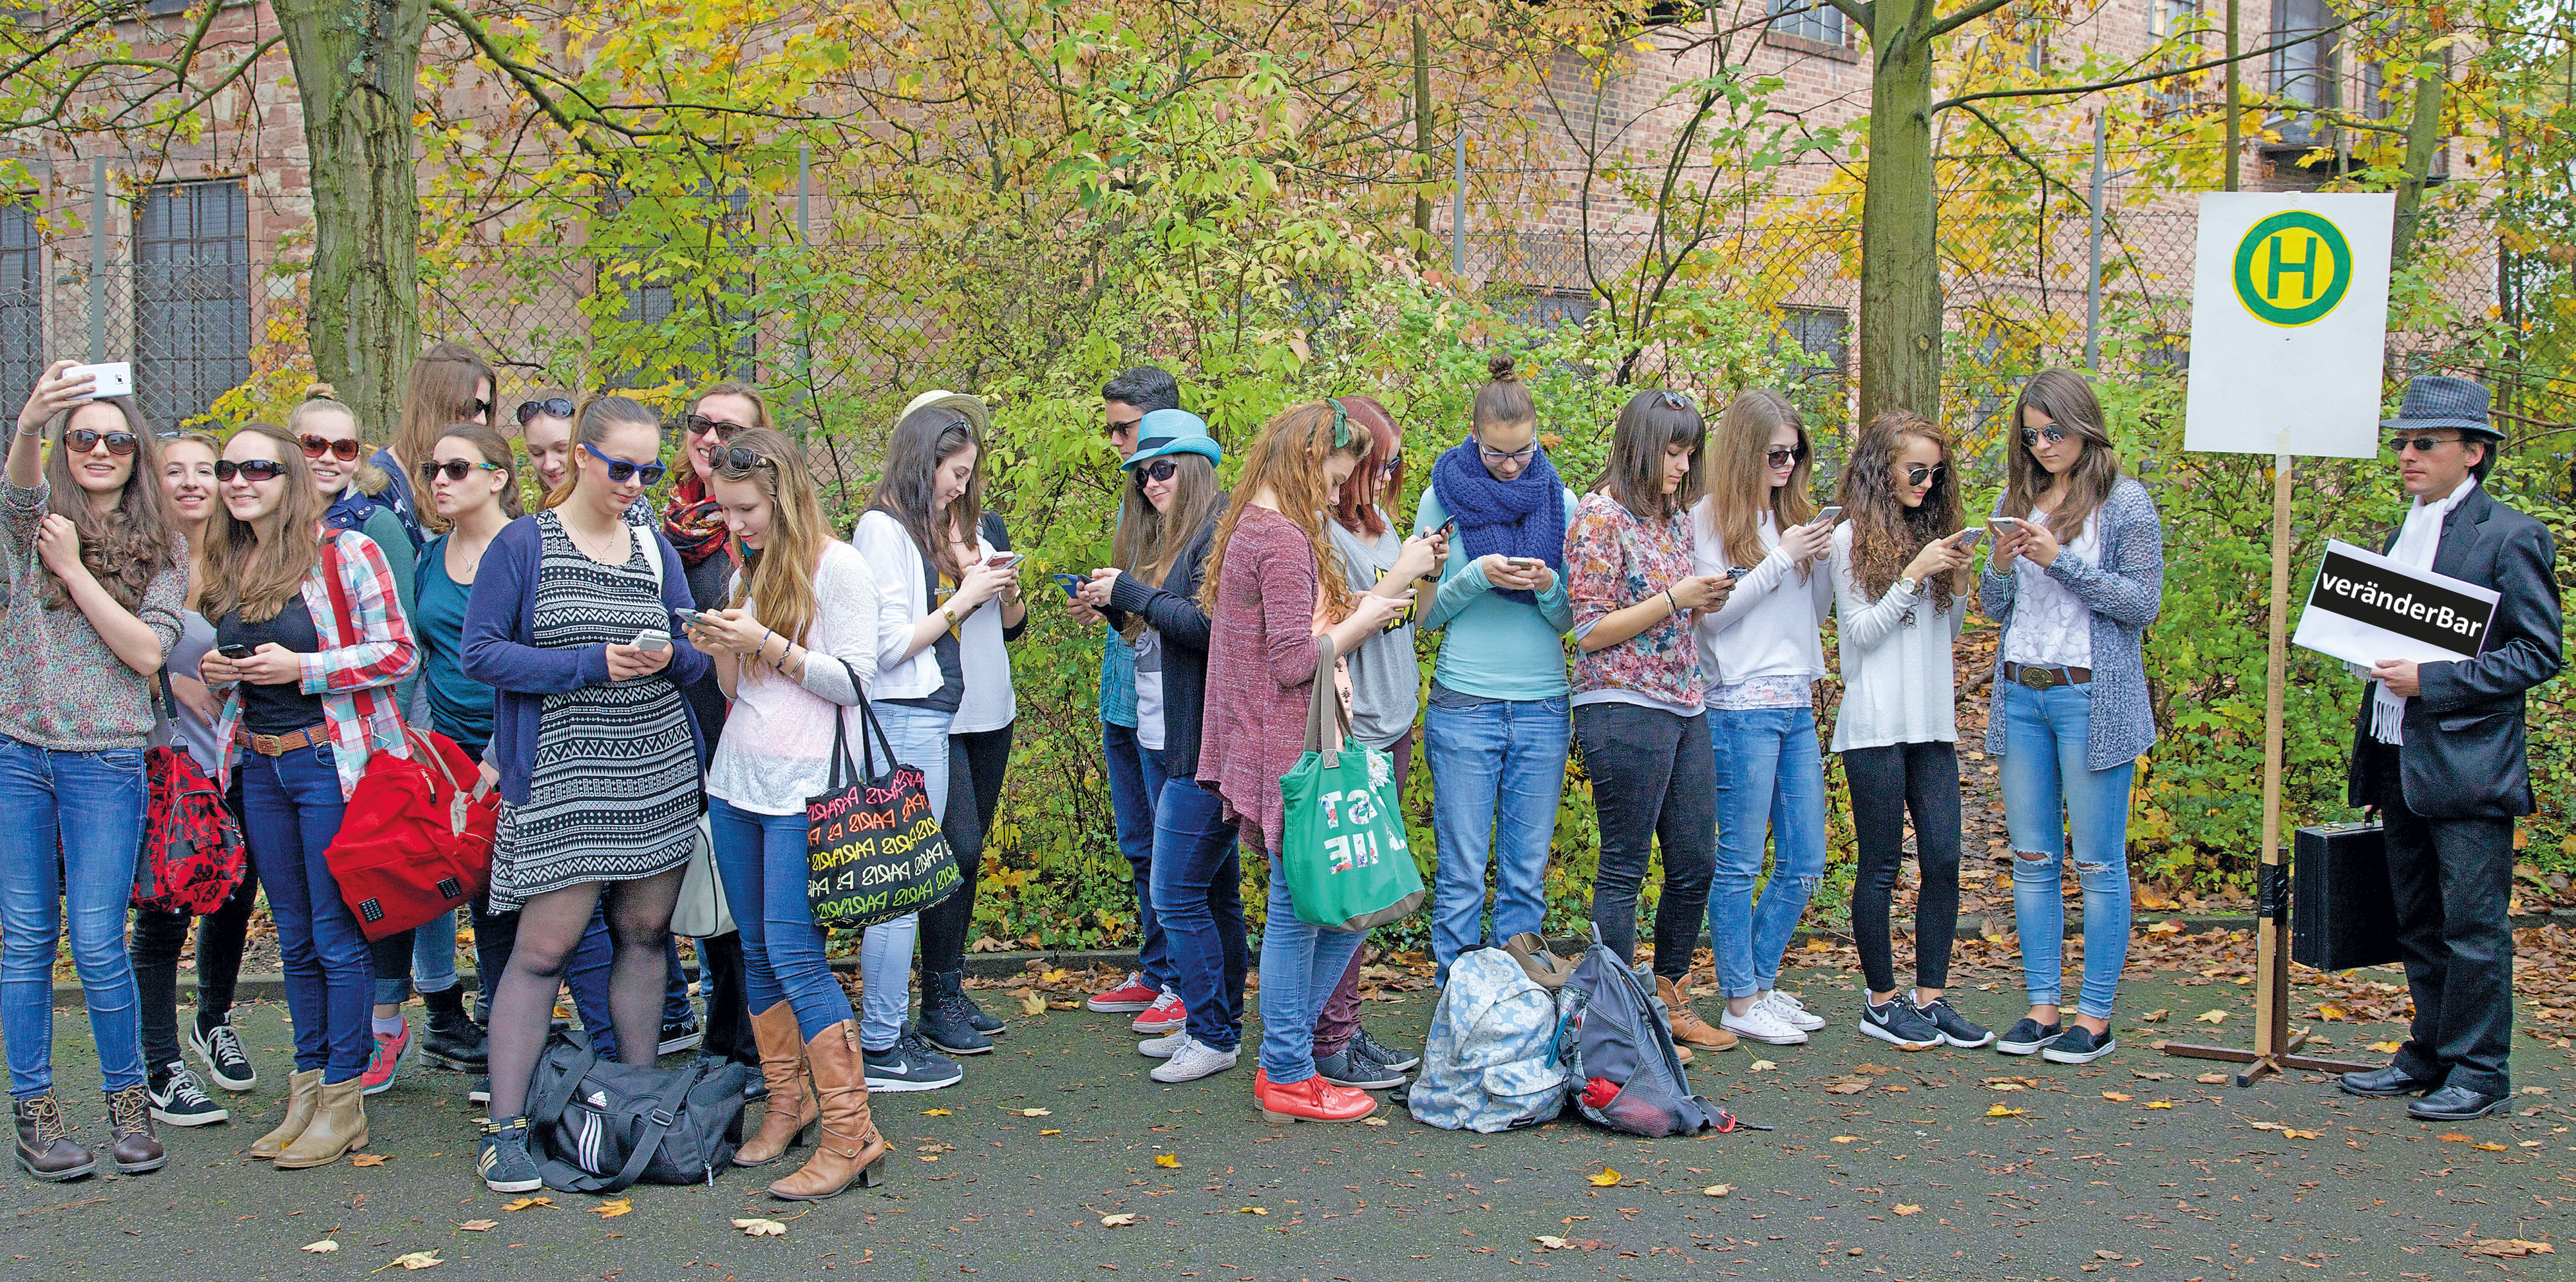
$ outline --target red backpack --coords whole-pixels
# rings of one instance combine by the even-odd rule
[[[168,913],[211,914],[237,890],[244,880],[246,854],[241,832],[217,785],[187,751],[173,745],[149,748],[144,755],[148,795],[142,870],[132,893],[133,907]]]

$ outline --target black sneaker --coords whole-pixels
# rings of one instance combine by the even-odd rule
[[[1407,1072],[1419,1066],[1421,1060],[1419,1055],[1399,1051],[1385,1046],[1374,1039],[1363,1025],[1356,1030],[1352,1044],[1362,1050],[1372,1059],[1390,1069],[1401,1072]]]
[[[2088,1064],[2117,1050],[2116,1038],[2107,1030],[2097,1035],[2079,1024],[2069,1024],[2062,1033],[2040,1052],[2043,1058],[2051,1062],[2070,1064]]]
[[[524,1116],[503,1123],[483,1122],[476,1167],[488,1189],[497,1193],[528,1193],[543,1187],[543,1180],[538,1166],[528,1151],[528,1121]]]
[[[1918,1051],[1942,1045],[1945,1040],[1939,1029],[1909,1002],[1892,997],[1883,1004],[1873,1004],[1866,1000],[1858,1027],[1864,1034],[1893,1044],[1907,1051]]]
[[[150,1075],[147,1083],[151,1114],[156,1120],[176,1126],[190,1127],[227,1122],[229,1111],[210,1099],[204,1092],[195,1073],[181,1062],[174,1061]]]
[[[1407,1070],[1388,1063],[1370,1043],[1364,1041],[1356,1035],[1346,1048],[1346,1054],[1356,1061],[1362,1060],[1380,1070],[1400,1076],[1406,1075]]]
[[[667,1022],[662,1026],[657,1055],[666,1056],[696,1048],[702,1043],[704,1035],[696,1014],[691,1012],[677,1020]]]
[[[953,1085],[962,1080],[963,1071],[955,1062],[940,1054],[923,1041],[915,1027],[907,1021],[896,1044],[882,1050],[863,1050],[865,1080],[869,1091],[898,1093],[934,1090]]]
[[[1332,1084],[1363,1090],[1384,1089],[1403,1085],[1406,1079],[1402,1073],[1389,1068],[1350,1047],[1340,1053],[1314,1060],[1317,1075]]]
[[[1996,1039],[1992,1031],[1965,1018],[1943,998],[1936,998],[1928,1003],[1914,1003],[1914,1009],[1933,1025],[1949,1045],[1960,1048],[1976,1048],[1985,1046]]]
[[[2026,1017],[2016,1022],[1994,1045],[2000,1052],[2015,1055],[2028,1055],[2036,1053],[2056,1042],[2064,1033],[2060,1023],[2042,1025]]]
[[[257,1080],[255,1068],[245,1053],[238,1035],[228,1021],[207,1026],[201,1021],[191,1021],[189,1035],[190,1050],[205,1064],[208,1078],[218,1086],[230,1091],[243,1092],[253,1089]]]

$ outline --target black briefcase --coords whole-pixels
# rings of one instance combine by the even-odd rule
[[[2293,850],[2292,960],[2330,971],[2398,962],[2397,929],[2381,825],[2371,823],[2320,825],[2297,830]]]

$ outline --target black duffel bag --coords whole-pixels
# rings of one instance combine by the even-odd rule
[[[729,1165],[740,1144],[749,1069],[733,1062],[710,1067],[704,1060],[674,1069],[602,1061],[585,1039],[557,1032],[539,1058],[528,1091],[530,1147],[549,1189],[613,1195],[639,1182],[662,1184],[712,1183],[717,1172]]]

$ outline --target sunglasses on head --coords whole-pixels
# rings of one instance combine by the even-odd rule
[[[1907,466],[1906,473],[1909,485],[1923,485],[1941,475],[1945,468],[1941,465],[1925,465],[1916,464]]]
[[[742,425],[694,413],[683,415],[681,422],[683,430],[690,435],[702,437],[713,433],[719,441],[727,441],[746,428]]]
[[[1667,408],[1689,411],[1696,411],[1696,406],[1686,394],[1667,389],[1659,389],[1656,394],[1660,403]]]
[[[1766,453],[1766,462],[1773,468],[1788,466],[1807,457],[1808,451],[1807,446],[1801,445],[1793,448],[1769,448]]]
[[[551,397],[523,402],[517,407],[516,416],[518,423],[523,427],[539,416],[571,418],[576,410],[569,398]]]
[[[2020,439],[2026,447],[2035,448],[2043,441],[2051,445],[2059,444],[2070,438],[2070,433],[2058,425],[2052,425],[2039,429],[2023,428],[2020,433]]]
[[[2436,446],[2447,443],[2460,443],[2464,441],[2464,437],[2442,438],[2427,436],[2423,437],[2393,437],[2387,443],[2392,452],[2402,453],[2411,447],[2418,453],[2431,453]]]
[[[747,447],[731,447],[714,456],[713,466],[716,470],[739,474],[747,474],[759,467],[777,468],[776,461]]]
[[[255,482],[274,480],[286,473],[286,464],[274,460],[256,459],[239,462],[228,460],[219,460],[213,465],[218,481],[231,482],[238,475]]]
[[[605,465],[608,480],[615,484],[623,484],[631,480],[638,480],[647,487],[659,484],[666,474],[666,466],[659,462],[640,464],[608,456],[586,441],[581,448]]]
[[[1391,478],[1403,467],[1403,457],[1399,454],[1388,458],[1381,463],[1378,470],[1381,478]]]
[[[432,460],[419,464],[418,471],[424,483],[434,482],[442,473],[449,482],[460,482],[475,470],[503,471],[498,465],[485,462],[471,462],[464,460]]]
[[[138,447],[138,438],[133,432],[113,431],[103,433],[90,429],[76,429],[66,434],[73,452],[89,454],[103,441],[112,456],[123,457],[132,455]]]
[[[318,435],[307,434],[300,437],[300,445],[305,456],[311,460],[319,460],[326,453],[340,462],[353,462],[359,457],[362,447],[359,441],[352,439],[330,440]]]

